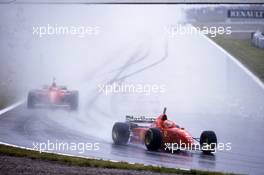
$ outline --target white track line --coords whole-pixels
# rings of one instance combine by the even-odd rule
[[[57,155],[71,156],[76,157],[89,159],[93,159],[100,160],[99,158],[91,157],[80,156],[67,154],[54,152],[48,151],[44,151],[46,150],[41,151],[41,152],[32,148],[21,146],[16,145],[3,142],[0,142],[0,144],[12,147],[23,149],[34,151],[36,151],[42,153],[42,152],[46,153],[59,154]]]
[[[21,100],[21,101],[15,103],[1,110],[0,111],[0,115],[1,115],[17,107],[25,102],[25,100]]]
[[[93,157],[85,156],[80,156],[68,154],[62,153],[53,152],[49,151],[41,151],[45,153],[50,153],[60,155],[72,157],[74,157],[88,159],[100,160],[114,162],[120,162],[120,161],[105,159]],[[23,149],[34,151],[38,151],[36,150],[35,149],[21,146],[18,146],[16,145],[3,142],[0,142],[0,144],[12,147]],[[142,164],[145,166],[162,167],[162,166],[151,164]],[[190,169],[186,168],[177,168],[184,171],[190,171]],[[132,165],[134,164],[138,164],[139,163],[131,162],[125,162]]]
[[[237,59],[224,49],[215,42],[206,36],[202,34],[201,34],[203,37],[217,48],[225,54],[236,64],[246,73],[263,89],[264,89],[264,85],[262,81],[254,74],[240,62]]]
[[[225,54],[236,64],[247,74],[263,89],[264,89],[264,85],[262,81],[254,74],[239,61],[232,55],[227,51],[215,42],[205,35],[200,32],[197,32],[199,35],[203,37],[209,42]],[[190,24],[189,26],[194,27],[196,30],[195,26],[194,26]]]

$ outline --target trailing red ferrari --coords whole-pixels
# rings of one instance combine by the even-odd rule
[[[72,110],[77,110],[78,108],[78,91],[71,91],[66,88],[68,87],[62,86],[57,86],[54,80],[51,86],[45,86],[41,89],[32,90],[28,93],[27,104],[28,108],[45,107],[53,107],[64,108],[68,108]]]
[[[195,150],[199,149],[205,153],[210,153],[214,152],[217,146],[217,139],[216,135],[214,131],[202,131],[200,138],[195,138],[187,131],[183,128],[179,127],[176,123],[167,119],[166,108],[164,108],[163,114],[155,118],[147,118],[143,116],[141,117],[126,116],[126,122],[116,122],[113,127],[112,132],[112,138],[115,144],[139,143],[143,143],[148,150],[154,151],[162,149],[168,150],[172,149],[181,150],[184,145],[184,149]]]

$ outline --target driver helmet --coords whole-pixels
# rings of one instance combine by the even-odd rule
[[[165,113],[163,116],[162,114],[161,120],[163,121],[167,120],[167,115]]]
[[[52,84],[52,87],[56,87],[56,83],[54,81]]]

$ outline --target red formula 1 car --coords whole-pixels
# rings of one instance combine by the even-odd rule
[[[66,88],[68,87],[62,86],[57,86],[55,82],[54,80],[51,86],[45,86],[41,89],[31,90],[28,94],[27,104],[28,108],[43,107],[57,107],[68,108],[72,110],[77,110],[78,106],[78,91],[71,91]]]
[[[183,128],[179,127],[176,123],[167,119],[166,108],[164,108],[163,114],[155,118],[147,118],[143,116],[141,117],[126,116],[126,122],[116,122],[113,127],[112,132],[112,138],[115,144],[127,144],[128,142],[133,143],[143,143],[148,150],[155,151],[161,149],[168,151],[189,150],[200,150],[206,153],[210,153],[215,152],[217,145],[217,138],[215,132],[211,131],[202,131],[200,138],[196,138],[192,137],[190,133]]]

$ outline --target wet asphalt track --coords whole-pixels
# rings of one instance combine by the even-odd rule
[[[264,133],[263,105],[264,99],[264,91],[254,80],[222,52],[201,36],[197,36],[190,38],[177,38],[184,43],[179,45],[176,39],[169,39],[161,51],[161,57],[156,60],[151,59],[146,61],[146,57],[135,56],[128,59],[134,63],[119,65],[109,77],[102,76],[100,81],[111,82],[125,79],[131,82],[139,82],[143,80],[148,84],[156,81],[166,84],[167,89],[164,94],[147,95],[137,94],[132,95],[126,94],[120,94],[106,95],[98,93],[97,89],[91,89],[87,95],[81,98],[80,110],[75,112],[53,109],[44,109],[28,110],[24,104],[0,116],[0,141],[21,146],[33,147],[33,142],[50,142],[99,143],[100,151],[88,151],[82,152],[57,150],[57,152],[121,161],[125,161],[179,168],[190,168],[229,172],[256,174],[263,174],[264,157],[263,153]],[[125,114],[135,114],[158,115],[164,103],[168,108],[168,116],[191,132],[195,137],[199,137],[201,131],[208,129],[213,130],[217,133],[218,141],[224,143],[231,142],[232,146],[231,151],[221,151],[211,155],[204,155],[199,152],[182,152],[173,154],[161,152],[149,152],[141,145],[117,146],[112,144],[111,137],[111,128],[114,121],[123,120]],[[191,42],[203,42],[200,46],[185,48],[184,41],[187,46]],[[127,74],[126,70],[132,65],[137,67]],[[198,54],[197,49],[203,50]],[[208,56],[214,53],[214,57]],[[85,91],[81,88],[81,93]],[[185,92],[186,88],[190,92]]]
[[[46,143],[49,141],[55,143],[99,143],[100,151],[89,151],[81,152],[81,149],[77,151],[56,150],[55,152],[66,153],[74,155],[108,159],[112,160],[133,162],[179,168],[187,168],[202,169],[214,171],[241,172],[239,173],[263,174],[263,154],[258,154],[258,150],[261,150],[261,146],[255,146],[254,149],[248,149],[240,145],[242,140],[252,137],[251,133],[256,132],[263,132],[262,128],[263,124],[256,121],[249,122],[245,120],[236,121],[236,120],[221,116],[221,120],[217,119],[218,122],[228,121],[229,126],[225,126],[225,130],[229,130],[229,135],[225,135],[226,131],[221,131],[221,127],[216,127],[220,142],[222,137],[228,138],[235,133],[236,136],[232,143],[233,151],[227,152],[218,152],[213,155],[204,155],[198,151],[196,152],[181,152],[172,154],[161,152],[148,152],[143,145],[137,145],[121,146],[113,145],[111,141],[98,138],[94,135],[90,135],[85,133],[67,128],[59,123],[53,121],[49,115],[53,117],[59,117],[57,111],[46,113],[42,110],[34,111],[27,111],[25,104],[1,116],[0,137],[2,142],[33,148],[33,142]],[[248,128],[245,137],[240,136],[241,132],[245,131],[244,126],[255,126],[251,128]],[[217,122],[210,117],[203,116],[209,122]],[[67,117],[76,117],[73,113],[65,115]],[[247,146],[254,146],[248,142]],[[262,142],[261,138],[256,141],[258,142]],[[234,129],[233,129],[234,125],[238,126]],[[104,132],[103,130],[97,132]]]
[[[30,66],[23,69],[27,78],[20,80],[27,82],[36,80],[48,81],[52,75],[65,76],[64,82],[71,81],[76,77],[83,83],[79,85],[80,95],[80,108],[78,112],[44,109],[28,110],[24,104],[0,116],[0,141],[21,146],[33,147],[33,142],[72,142],[99,143],[100,151],[87,151],[82,153],[57,150],[56,152],[70,153],[70,154],[115,160],[158,165],[169,167],[202,169],[216,171],[256,174],[264,174],[264,156],[263,152],[264,138],[264,89],[224,53],[203,37],[199,35],[176,36],[172,38],[163,37],[159,34],[149,35],[152,28],[159,27],[163,29],[165,23],[157,24],[159,20],[170,19],[170,24],[174,24],[177,15],[173,16],[178,10],[172,6],[167,6],[148,8],[149,17],[141,21],[133,15],[135,14],[142,17],[146,15],[146,7],[125,7],[49,6],[12,6],[11,10],[1,7],[7,15],[3,17],[14,22],[5,24],[11,28],[21,22],[22,35],[9,35],[5,42],[16,42],[14,49],[6,48],[4,43],[2,49],[13,56],[19,58],[23,55],[25,59],[21,61],[37,65],[37,59],[28,59],[32,57],[38,57],[40,52],[43,59],[40,66]],[[232,150],[218,152],[212,156],[204,155],[199,152],[183,152],[175,154],[146,151],[145,147],[136,145],[118,146],[112,144],[111,135],[111,129],[114,122],[124,120],[125,114],[144,115],[154,117],[160,113],[165,105],[168,109],[168,116],[190,132],[195,137],[199,137],[202,130],[215,130],[219,142],[226,143],[231,142]],[[55,38],[57,40],[33,38],[29,26],[35,25],[40,20],[49,19],[48,23],[61,23],[62,19],[70,23],[77,19],[81,22],[88,21],[98,21],[103,30],[102,35],[92,39],[88,37],[82,40],[67,40]],[[138,94],[120,93],[106,95],[99,92],[97,85],[114,82],[123,83],[159,85],[165,85],[165,93]],[[136,26],[144,26],[147,34],[139,35],[129,35],[129,32],[134,31]],[[75,63],[63,70],[57,69],[58,63],[65,62],[72,63],[71,57]],[[133,12],[131,16],[126,13],[127,9]],[[51,12],[49,18],[46,12],[47,8]],[[45,79],[38,78],[44,75],[49,77]],[[165,11],[170,13],[162,17]],[[68,11],[77,12],[69,15]],[[61,15],[54,15],[59,11]],[[50,57],[54,64],[50,64]],[[122,28],[128,24],[128,28]],[[86,72],[82,72],[85,67]],[[30,41],[26,40],[31,37]]]

